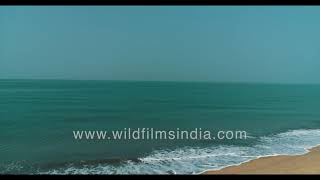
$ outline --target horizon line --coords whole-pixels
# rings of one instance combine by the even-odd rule
[[[77,79],[72,79],[66,78],[68,79],[56,78],[0,78],[0,82],[2,80],[43,80],[62,81],[111,81],[136,82],[168,82],[187,83],[207,83],[226,84],[264,84],[283,85],[320,85],[320,83],[312,83],[292,82],[264,82],[244,81],[216,81],[196,80],[144,80],[124,79]]]

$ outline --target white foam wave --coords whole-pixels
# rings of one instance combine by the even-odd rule
[[[201,172],[208,169],[220,169],[227,166],[236,165],[258,158],[267,156],[284,155],[294,155],[306,153],[311,148],[320,144],[320,129],[314,130],[306,130],[294,130],[271,136],[259,138],[259,142],[251,147],[247,146],[218,146],[214,145],[210,147],[204,148],[185,147],[177,149],[173,151],[167,150],[161,150],[155,151],[148,156],[140,159],[141,162],[136,162],[128,161],[122,165],[116,166],[102,164],[94,166],[80,168],[72,167],[52,170],[44,173],[55,174],[165,174],[169,173],[186,174],[193,174]]]

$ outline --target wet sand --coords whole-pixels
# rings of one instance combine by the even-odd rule
[[[282,155],[270,157],[264,157],[247,162],[237,166],[232,166],[224,168],[220,170],[208,170],[202,174],[320,174],[320,146],[317,147],[312,149],[307,153],[303,155],[290,156],[286,156]]]

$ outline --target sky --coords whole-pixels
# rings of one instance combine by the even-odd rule
[[[170,7],[140,6],[127,7],[107,6],[96,7],[92,6],[57,6],[53,7],[39,6],[19,6],[15,7],[3,6],[0,9],[0,79],[80,79],[113,80],[179,81],[247,82],[278,83],[320,83],[320,7],[274,6],[261,7],[251,6],[206,6],[174,6]]]

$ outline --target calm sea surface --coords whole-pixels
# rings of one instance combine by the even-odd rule
[[[104,174],[151,173],[198,173],[208,169],[216,169],[231,165],[238,164],[262,156],[281,154],[298,154],[305,153],[306,149],[320,144],[320,85],[290,85],[214,83],[170,82],[98,81],[44,80],[0,80],[0,173],[83,173]],[[135,141],[124,140],[118,141],[80,141],[74,140],[72,130],[120,130],[124,128],[140,128],[172,129],[186,129],[201,128],[213,131],[226,130],[243,130],[249,133],[250,138],[246,140],[202,141],[163,140]]]

